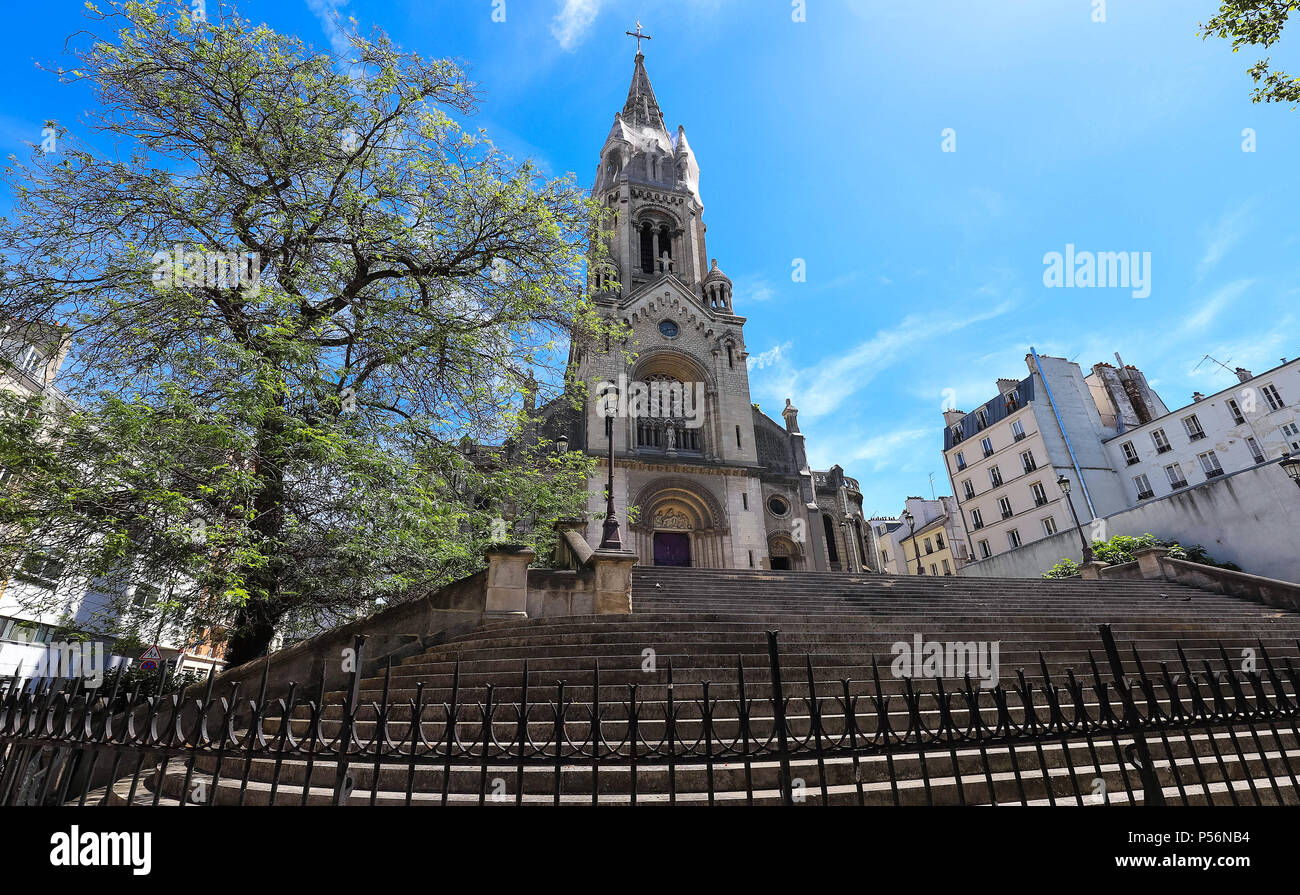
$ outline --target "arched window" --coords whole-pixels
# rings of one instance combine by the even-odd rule
[[[823,521],[829,559],[830,563],[839,563],[838,551],[836,543],[833,523],[829,514],[823,513]]]
[[[671,233],[668,225],[662,225],[659,230],[659,238],[658,251],[662,261],[664,256],[666,256],[666,261],[671,262],[673,258]],[[665,270],[671,270],[671,264],[665,263]]]
[[[657,450],[672,450],[691,453],[701,453],[703,448],[701,420],[698,414],[692,422],[687,420],[683,403],[683,390],[688,387],[675,377],[665,374],[654,374],[645,378],[650,390],[648,415],[637,418],[636,433],[638,448]],[[702,412],[703,408],[696,408],[697,413]]]
[[[643,272],[651,274],[655,271],[654,244],[654,234],[651,224],[647,222],[642,225],[640,232],[640,245],[641,267]]]

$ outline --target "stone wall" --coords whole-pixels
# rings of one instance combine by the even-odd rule
[[[1300,581],[1300,491],[1275,461],[1226,476],[1103,518],[1106,536],[1151,534],[1187,545],[1202,544],[1215,560],[1234,562],[1249,574],[1287,581]],[[1069,527],[1056,535],[963,567],[958,574],[969,577],[1037,577],[1065,556],[1078,561],[1081,551],[1077,533]]]

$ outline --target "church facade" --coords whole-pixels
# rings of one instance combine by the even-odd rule
[[[610,268],[594,275],[597,307],[630,327],[630,344],[589,344],[575,337],[569,353],[569,381],[585,383],[582,411],[573,411],[563,398],[546,408],[552,434],[565,434],[571,446],[603,459],[589,485],[587,541],[599,543],[606,502],[608,430],[614,442],[614,503],[625,549],[637,552],[639,564],[727,568],[860,571],[875,568],[858,485],[838,465],[827,471],[810,470],[797,410],[788,399],[779,423],[750,402],[745,325],[733,307],[733,284],[707,252],[699,167],[682,126],[669,133],[646,71],[643,55],[638,51],[628,96],[602,147],[592,195],[609,210]]]

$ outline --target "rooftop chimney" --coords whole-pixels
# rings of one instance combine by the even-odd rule
[[[966,416],[966,412],[956,409],[944,411],[944,415],[945,425],[951,426]]]
[[[1234,370],[1240,382],[1246,382],[1253,378],[1253,373],[1250,371],[1242,367],[1238,367]]]
[[[1204,395],[1198,391],[1193,393],[1193,402],[1198,403],[1204,400]]]
[[[1020,382],[1018,379],[998,378],[997,383],[999,394],[1003,395],[1017,388]]]

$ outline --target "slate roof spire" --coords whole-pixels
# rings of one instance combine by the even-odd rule
[[[666,130],[663,114],[657,101],[644,64],[644,54],[638,52],[635,58],[635,67],[626,102],[622,112],[622,118],[629,124]]]

